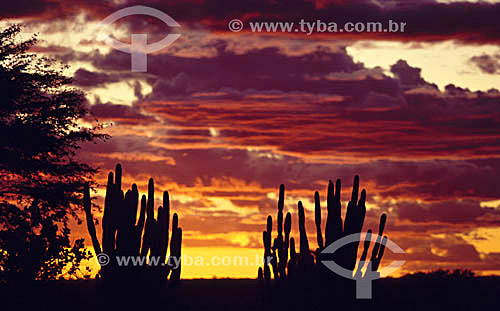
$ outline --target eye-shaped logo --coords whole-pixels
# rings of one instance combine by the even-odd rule
[[[358,265],[358,270],[357,272],[346,269],[331,260],[323,260],[322,263],[331,270],[344,278],[356,280],[356,299],[372,299],[372,281],[389,275],[399,269],[406,261],[394,261],[380,270],[381,271],[372,271],[371,262],[368,262],[367,268],[364,275],[361,274],[360,267],[365,267],[365,261],[360,261]],[[358,233],[354,233],[337,240],[324,249],[321,253],[324,254],[331,254],[336,252],[340,248],[348,244],[355,242],[361,242],[361,235]],[[406,253],[403,249],[393,242],[388,239],[378,235],[367,235],[369,240],[372,242],[379,242],[384,241],[385,247],[389,249],[394,253]]]
[[[181,36],[181,34],[168,34],[166,37],[159,41],[149,45],[147,43],[147,34],[131,34],[131,44],[126,44],[116,40],[108,34],[101,34],[105,43],[115,49],[131,54],[131,72],[147,72],[147,54],[160,50],[171,44]],[[115,12],[107,17],[98,24],[98,28],[102,29],[110,25],[120,18],[132,15],[146,15],[156,17],[171,27],[180,27],[180,25],[172,18],[166,14],[154,8],[139,5],[122,9]]]

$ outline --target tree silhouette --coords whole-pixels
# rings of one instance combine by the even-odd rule
[[[77,217],[76,210],[81,201],[81,194],[86,183],[93,185],[92,176],[96,169],[77,160],[74,155],[81,143],[108,138],[98,132],[99,126],[92,128],[80,128],[78,122],[86,113],[84,94],[70,87],[71,79],[63,74],[64,67],[56,66],[53,61],[29,53],[30,48],[36,43],[36,37],[23,41],[17,40],[21,30],[20,26],[14,25],[0,32],[0,181],[0,250],[2,254],[0,261],[0,279],[10,281],[19,281],[37,279],[53,279],[70,266],[68,273],[75,273],[80,260],[85,257],[82,240],[76,241],[72,248],[70,244],[68,221],[70,217]]]

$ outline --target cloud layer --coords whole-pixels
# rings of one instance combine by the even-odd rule
[[[408,23],[407,32],[390,34],[357,34],[349,40],[383,39],[404,42],[456,40],[464,44],[484,44],[498,41],[500,4],[482,3],[438,3],[434,1],[391,1],[376,5],[374,1],[254,1],[247,3],[232,1],[127,1],[118,6],[111,1],[30,1],[28,6],[24,1],[2,3],[1,16],[20,19],[29,25],[43,25],[50,42],[34,50],[72,65],[74,69],[74,85],[86,91],[90,114],[83,122],[90,123],[96,119],[109,125],[105,130],[114,137],[106,143],[82,146],[81,158],[101,168],[99,179],[104,184],[106,174],[118,161],[124,166],[124,186],[136,182],[143,193],[149,177],[154,177],[158,188],[171,191],[172,209],[180,213],[186,247],[224,247],[259,248],[267,214],[275,215],[278,184],[286,183],[286,209],[293,213],[294,231],[297,223],[296,206],[298,199],[305,203],[312,246],[313,192],[318,189],[324,202],[328,179],[341,178],[343,185],[343,199],[348,198],[354,174],[360,175],[362,187],[367,189],[368,214],[364,230],[375,228],[382,211],[389,215],[387,234],[407,251],[407,271],[442,267],[500,271],[498,242],[487,234],[500,225],[500,118],[499,91],[475,92],[449,84],[443,90],[421,76],[421,69],[401,59],[385,70],[355,61],[346,51],[350,41],[328,41],[339,34],[314,34],[310,36],[275,33],[264,38],[227,32],[227,22],[233,18],[251,21],[331,20],[340,23],[348,21],[400,21]],[[148,5],[169,13],[186,29],[183,37],[170,48],[148,56],[148,72],[130,73],[130,53],[103,50],[103,44],[89,37],[79,39],[71,20],[82,15],[86,23],[96,22],[120,8],[136,4]],[[147,31],[161,38],[167,31],[161,23],[132,17],[118,24],[130,31]],[[498,56],[483,54],[463,61],[490,75],[498,74]],[[491,250],[478,249],[479,241],[490,240]],[[64,42],[71,39],[80,40],[73,46]]]

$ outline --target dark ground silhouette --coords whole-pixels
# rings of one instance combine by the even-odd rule
[[[373,288],[373,300],[355,300],[354,282],[347,286],[325,288],[321,291],[313,291],[313,288],[296,288],[276,287],[264,290],[256,285],[257,280],[182,280],[174,290],[157,292],[146,283],[142,287],[127,295],[122,291],[103,291],[98,280],[76,281],[55,281],[16,288],[0,285],[0,296],[3,310],[57,310],[61,309],[72,310],[144,310],[148,308],[168,310],[292,310],[464,310],[498,310],[500,287],[500,277],[449,278],[426,274],[417,277],[411,276],[396,279],[388,278],[375,281]]]

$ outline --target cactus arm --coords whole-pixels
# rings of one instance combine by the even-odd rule
[[[372,271],[377,271],[378,269],[384,253],[385,247],[387,243],[387,238],[388,237],[384,236],[378,253],[372,265]]]
[[[169,241],[169,228],[170,214],[170,210],[169,193],[166,191],[164,191],[163,196],[163,228],[162,235],[163,239],[162,242],[161,257],[161,262],[164,262],[165,259],[167,254]]]
[[[341,216],[341,204],[340,200],[341,194],[341,183],[340,179],[336,179],[335,188],[331,179],[329,182],[327,197],[327,218],[325,234],[325,238],[326,242],[325,247],[329,245],[339,239],[343,236],[343,226]]]
[[[377,259],[379,254],[379,250],[381,245],[381,237],[383,234],[385,227],[386,220],[387,218],[386,214],[382,214],[380,220],[379,227],[379,231],[377,239],[372,251],[371,262],[374,263]],[[373,265],[372,268],[373,270]]]
[[[101,251],[101,247],[98,239],[97,236],[96,230],[93,218],[91,211],[91,202],[89,185],[87,183],[84,188],[84,195],[83,202],[84,210],[86,215],[86,219],[88,231],[91,238],[95,254],[99,254],[103,251]]]
[[[105,199],[103,216],[102,221],[102,231],[103,229],[102,238],[102,245],[104,253],[111,253],[114,249],[114,243],[111,239],[112,223],[112,206],[114,182],[114,175],[111,171],[108,175],[108,180],[106,188],[106,192]]]
[[[366,260],[369,248],[371,241],[372,230],[370,229],[369,228],[365,237],[364,245],[364,249],[362,254],[360,258],[357,270],[355,274],[355,278],[360,278],[362,274],[362,270],[366,264]]]
[[[170,279],[174,282],[180,280],[181,265],[180,261],[181,255],[182,233],[182,229],[178,227],[178,215],[174,212],[172,223],[172,232],[169,263],[173,266]],[[178,264],[178,266],[174,265]]]
[[[315,206],[315,222],[317,234],[317,240],[319,251],[322,251],[324,247],[323,244],[323,239],[321,225],[321,210],[319,193],[316,191],[314,196]]]
[[[309,253],[309,246],[307,237],[307,233],[305,227],[305,215],[304,208],[301,201],[299,201],[298,204],[299,221],[300,243],[300,250],[301,258],[305,258]]]
[[[151,248],[154,237],[155,226],[154,211],[154,181],[151,177],[148,183],[148,192],[146,210],[146,220],[143,239],[141,252],[140,255],[142,256],[146,256]]]
[[[280,187],[279,191],[278,210],[278,216],[277,223],[278,237],[281,237],[282,240],[283,222],[283,218],[284,198],[284,193],[285,189],[283,184],[281,184]]]
[[[129,216],[130,217],[128,222],[130,226],[135,227],[137,219],[137,214],[139,199],[139,193],[137,187],[138,186],[134,183],[132,186],[131,196]]]
[[[295,246],[295,241],[293,237],[290,240],[290,259],[288,263],[288,275],[289,277],[294,275],[296,269],[295,269],[297,262],[297,256]]]

